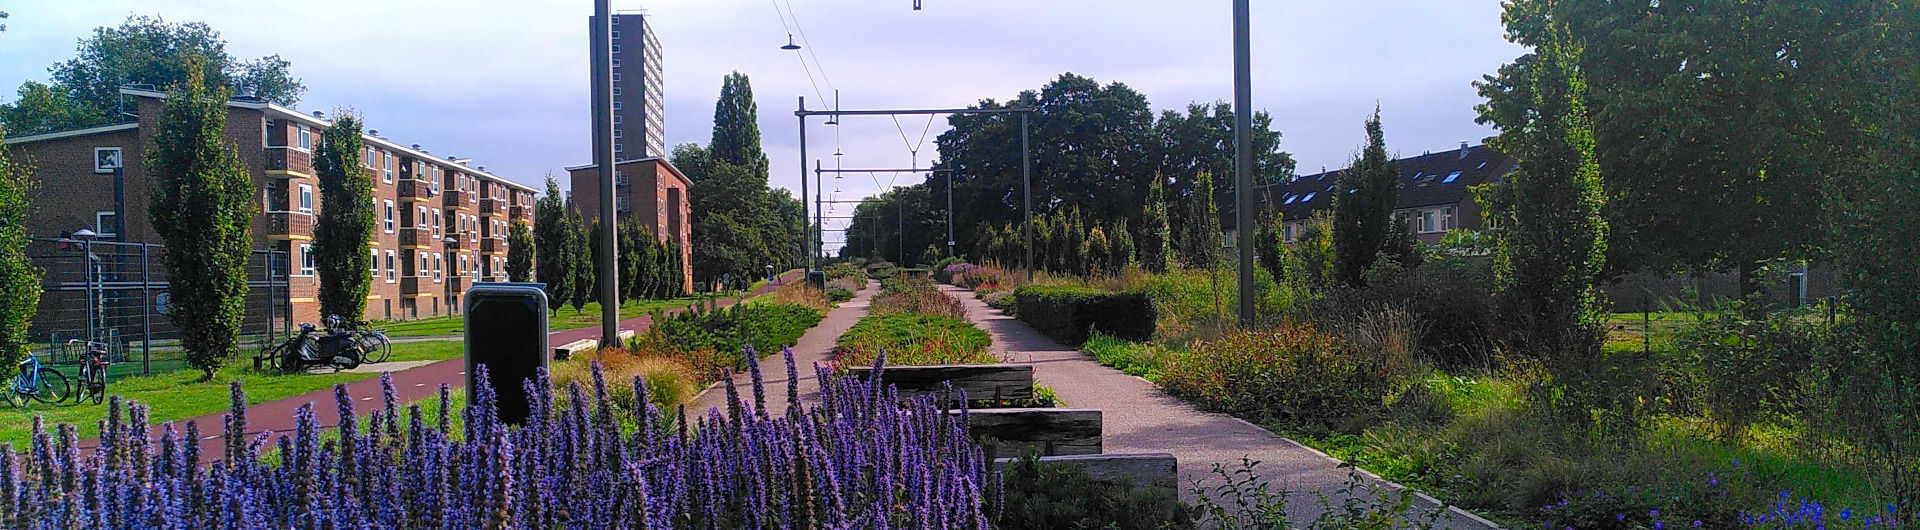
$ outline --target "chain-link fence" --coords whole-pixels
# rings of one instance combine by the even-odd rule
[[[91,340],[106,343],[116,374],[151,374],[185,367],[184,354],[178,346],[178,330],[168,313],[171,295],[164,263],[166,248],[158,244],[38,238],[29,245],[29,257],[42,273],[43,295],[29,333],[43,362],[60,364],[76,362],[86,351],[80,344],[67,344],[70,339]],[[283,336],[290,330],[287,267],[287,252],[255,249],[246,265],[249,287],[241,330],[243,349],[272,341],[274,336]]]

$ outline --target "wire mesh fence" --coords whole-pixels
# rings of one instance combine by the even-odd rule
[[[171,293],[164,264],[166,248],[160,244],[62,239],[38,239],[29,244],[29,257],[42,274],[43,294],[29,334],[43,363],[72,364],[85,354],[84,344],[68,344],[73,339],[98,341],[107,345],[109,359],[115,364],[109,374],[150,374],[184,368],[184,352],[178,347],[179,331],[169,314]],[[241,330],[242,348],[256,347],[290,331],[287,252],[268,250],[253,250],[246,266],[249,287]]]

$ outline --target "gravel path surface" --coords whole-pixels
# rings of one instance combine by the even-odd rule
[[[1184,501],[1198,501],[1190,487],[1196,481],[1209,489],[1224,482],[1210,471],[1215,462],[1236,470],[1243,455],[1262,462],[1256,469],[1277,488],[1289,490],[1288,511],[1295,526],[1303,526],[1324,511],[1313,490],[1324,491],[1337,508],[1341,499],[1333,494],[1349,479],[1347,471],[1338,467],[1340,462],[1318,451],[1229,415],[1205,412],[1156,388],[1151,382],[1102,365],[975,298],[972,292],[948,285],[940,285],[943,292],[966,303],[969,318],[993,337],[993,352],[1016,363],[1035,364],[1036,383],[1052,388],[1067,406],[1103,410],[1103,448],[1105,453],[1171,453],[1177,457]],[[1441,527],[1459,529],[1497,528],[1494,524],[1455,508]],[[1439,503],[1422,495],[1429,506]]]
[[[866,314],[871,299],[878,291],[879,281],[869,280],[869,284],[850,300],[831,310],[823,320],[801,336],[793,347],[799,378],[799,388],[802,400],[817,403],[819,384],[813,364],[824,363],[841,336]],[[777,352],[760,352],[767,355],[760,360],[768,415],[783,416],[787,409],[787,377],[784,357]],[[709,409],[718,407],[724,415],[726,408],[726,391],[720,386],[723,382],[716,382],[699,393],[687,408],[688,416],[705,415]],[[750,373],[738,373],[732,379],[742,399],[750,405],[752,400]]]

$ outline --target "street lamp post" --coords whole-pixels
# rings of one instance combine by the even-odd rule
[[[96,315],[98,298],[95,291],[95,277],[98,258],[91,250],[91,244],[98,234],[91,229],[83,227],[72,234],[73,238],[81,242],[84,263],[85,305],[85,321],[87,341],[97,341],[96,330],[99,321]]]
[[[1255,254],[1254,200],[1251,174],[1252,158],[1251,135],[1250,41],[1249,37],[1250,15],[1249,0],[1233,0],[1233,16],[1235,108],[1235,168],[1238,268],[1238,294],[1239,324],[1243,329],[1252,327],[1255,319],[1253,273]]]

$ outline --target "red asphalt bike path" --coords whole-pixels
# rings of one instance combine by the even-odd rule
[[[325,428],[337,426],[341,422],[333,387],[271,401],[247,405],[245,440],[250,441],[261,432],[289,433],[295,428],[295,415],[300,406],[311,404],[317,421]],[[442,383],[454,389],[463,389],[466,378],[465,358],[453,358],[390,373],[395,388],[396,402],[401,404],[437,396]],[[224,426],[228,412],[224,411],[194,417],[153,424],[149,429],[152,439],[158,440],[167,424],[174,424],[177,436],[183,435],[187,422],[194,422],[200,434],[199,451],[201,464],[224,459]],[[368,413],[384,406],[381,378],[374,377],[346,384],[347,395],[354,401],[355,414],[363,423]],[[549,347],[601,336],[599,326],[549,332]],[[651,315],[644,315],[619,322],[619,329],[643,333],[651,326]],[[794,271],[749,293],[747,297],[763,294],[801,277],[801,272]],[[82,441],[79,448],[88,452],[99,445],[97,438]],[[720,307],[731,306],[740,298],[716,299],[715,304]],[[690,305],[667,311],[670,315],[689,309]]]

